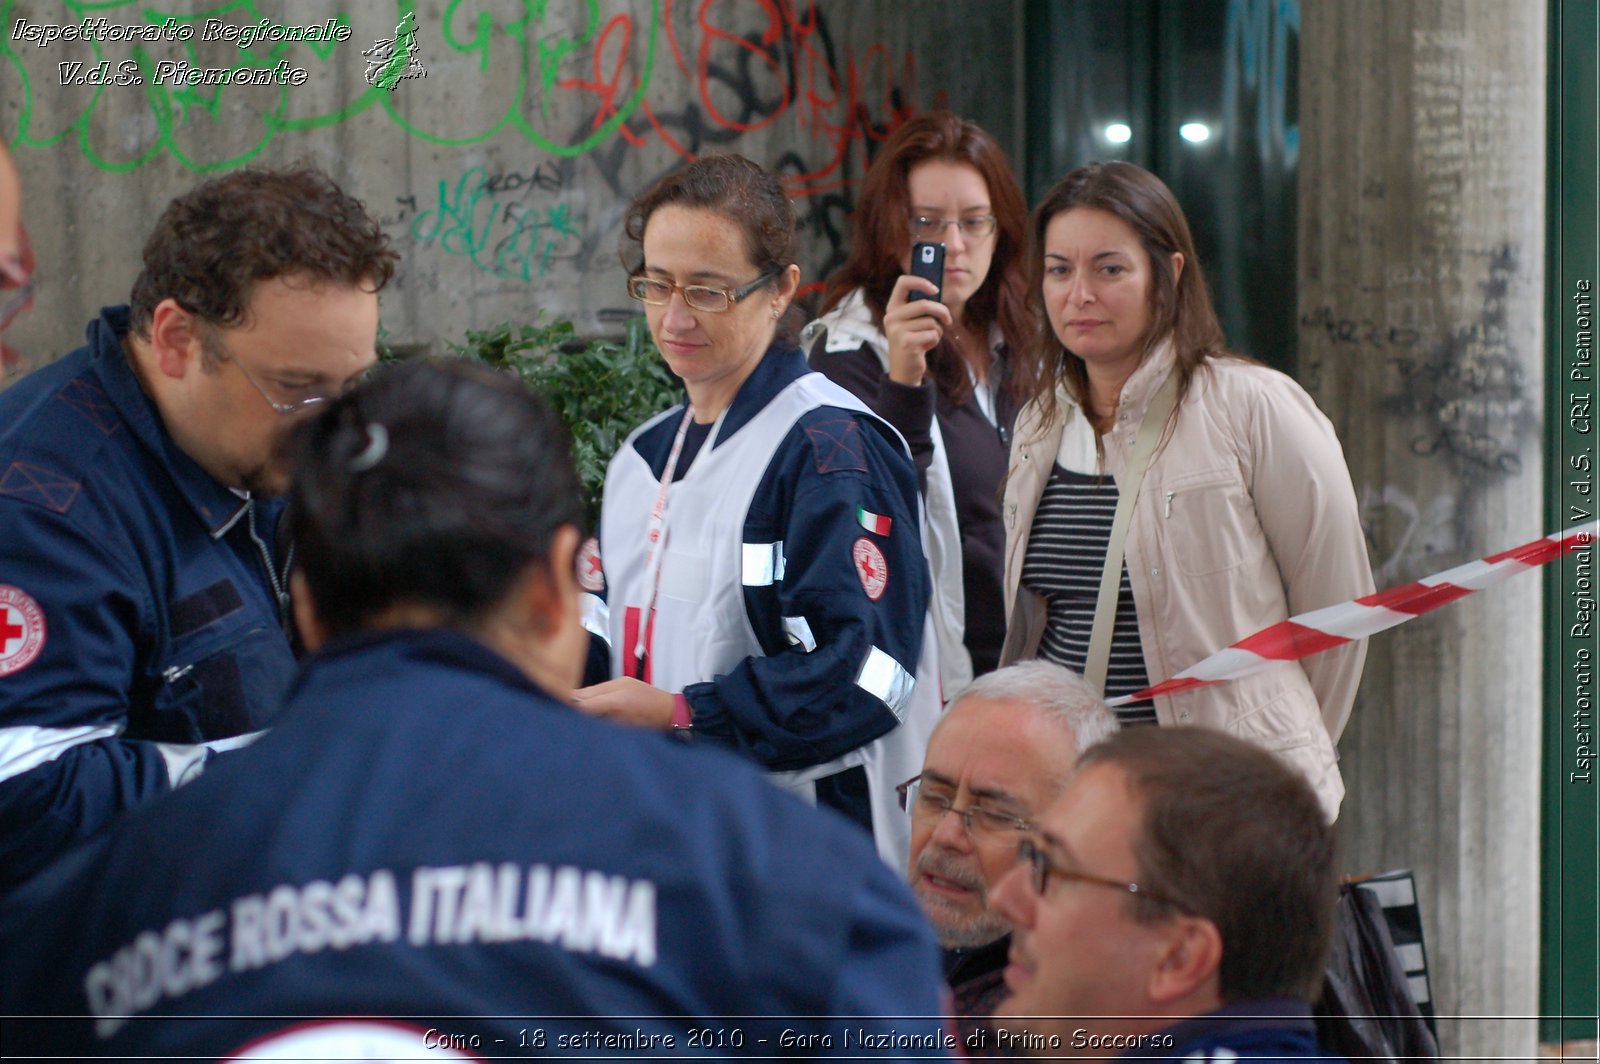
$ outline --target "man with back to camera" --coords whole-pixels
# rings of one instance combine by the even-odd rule
[[[1122,732],[1085,753],[1061,796],[1039,817],[1037,833],[1019,848],[1019,862],[994,891],[994,907],[1016,926],[1005,980],[1010,991],[994,1020],[1001,1047],[1038,1055],[1202,1062],[1341,1058],[1319,1054],[1310,1009],[1325,971],[1338,888],[1334,836],[1308,783],[1270,752],[1217,730],[1139,728]]]
[[[1080,752],[1116,731],[1116,718],[1080,677],[1060,665],[1033,659],[985,675],[957,694],[930,738],[921,774],[899,789],[913,821],[908,879],[939,937],[959,1025],[968,1050],[978,1052],[995,1048],[985,1020],[1004,993],[1003,973],[1010,944],[1010,921],[989,906],[988,892],[1015,864],[1016,844],[1062,788]]]
[[[134,810],[0,902],[0,1043],[8,1053],[66,1059],[387,1060],[650,1056],[944,1058],[954,1039],[943,1028],[937,943],[900,876],[877,858],[871,840],[842,818],[782,793],[737,754],[591,718],[569,704],[587,643],[578,608],[579,483],[562,422],[521,380],[468,360],[411,360],[387,368],[304,426],[287,521],[298,551],[294,612],[310,654],[273,729],[175,793]]]
[[[101,829],[120,812],[168,790],[196,773],[209,753],[260,730],[275,713],[296,664],[288,633],[286,575],[291,558],[275,541],[286,475],[272,457],[285,426],[362,375],[376,360],[377,293],[392,276],[398,256],[362,205],[313,168],[242,170],[210,181],[172,201],[148,238],[129,306],[108,307],[87,327],[87,345],[22,379],[0,396],[0,892],[36,871],[66,846]]]

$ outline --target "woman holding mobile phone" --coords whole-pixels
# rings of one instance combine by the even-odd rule
[[[849,259],[826,283],[822,316],[803,333],[812,366],[857,395],[906,438],[919,471],[929,520],[928,552],[934,583],[934,610],[945,698],[951,697],[974,676],[996,668],[1004,635],[1003,548],[998,489],[1005,476],[1012,423],[1034,385],[1035,373],[1016,357],[1028,328],[1022,263],[1026,206],[1011,168],[995,140],[978,125],[949,112],[932,112],[905,122],[883,146],[863,182]],[[915,275],[928,264],[913,259],[928,245],[943,245],[941,284]]]

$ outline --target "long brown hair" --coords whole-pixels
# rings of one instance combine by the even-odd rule
[[[984,179],[997,225],[996,243],[987,278],[965,307],[968,321],[984,335],[996,323],[1010,348],[1005,387],[1019,405],[1034,391],[1033,363],[1023,355],[1030,332],[1023,276],[1026,204],[1006,156],[992,136],[975,123],[945,110],[919,115],[900,126],[879,151],[862,183],[849,254],[844,264],[825,282],[823,313],[834,309],[859,287],[874,320],[880,327],[894,283],[904,273],[901,261],[909,246],[910,198],[908,188],[909,172],[927,161],[946,161],[972,166]],[[971,384],[963,359],[948,337],[927,354],[929,370],[940,390],[960,402],[970,394]]]
[[[1152,280],[1149,296],[1149,324],[1141,342],[1141,358],[1170,334],[1175,351],[1180,403],[1199,367],[1209,358],[1231,357],[1209,295],[1186,218],[1169,188],[1155,175],[1129,162],[1095,162],[1071,171],[1054,186],[1035,209],[1030,222],[1031,245],[1027,265],[1027,299],[1034,317],[1029,362],[1040,367],[1032,397],[1044,406],[1046,426],[1057,416],[1053,395],[1058,382],[1086,412],[1092,412],[1085,362],[1061,344],[1042,299],[1045,230],[1056,216],[1075,208],[1098,210],[1117,217],[1133,229],[1149,259]],[[1175,279],[1170,258],[1175,251],[1183,256],[1182,270]]]

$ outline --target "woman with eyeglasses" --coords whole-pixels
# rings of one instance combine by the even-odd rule
[[[883,145],[863,182],[848,260],[827,282],[823,315],[805,331],[812,366],[854,393],[905,436],[919,471],[929,518],[928,551],[934,582],[934,610],[944,691],[951,697],[973,678],[996,668],[1005,631],[999,486],[1005,477],[1011,428],[1017,411],[1031,390],[1032,374],[1018,356],[1027,327],[1022,262],[1026,205],[1010,166],[995,140],[976,124],[944,111],[910,119]],[[910,274],[911,254],[916,242],[944,244],[942,287]]]
[[[743,157],[709,156],[667,176],[632,202],[625,221],[623,255],[630,295],[643,303],[655,344],[687,391],[687,402],[645,423],[627,438],[608,469],[600,533],[614,679],[576,692],[581,710],[730,746],[767,768],[779,783],[871,830],[885,859],[903,869],[910,839],[892,787],[916,772],[939,708],[934,648],[928,630],[928,580],[919,531],[915,471],[894,431],[847,392],[807,369],[802,352],[782,335],[781,323],[799,285],[793,208],[777,178]]]

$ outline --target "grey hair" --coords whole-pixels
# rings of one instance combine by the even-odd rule
[[[1078,755],[1117,732],[1120,726],[1114,713],[1079,675],[1066,667],[1039,658],[1015,663],[980,677],[959,692],[950,704],[950,708],[969,697],[997,701],[1021,701],[1033,707],[1049,720],[1072,730]]]

